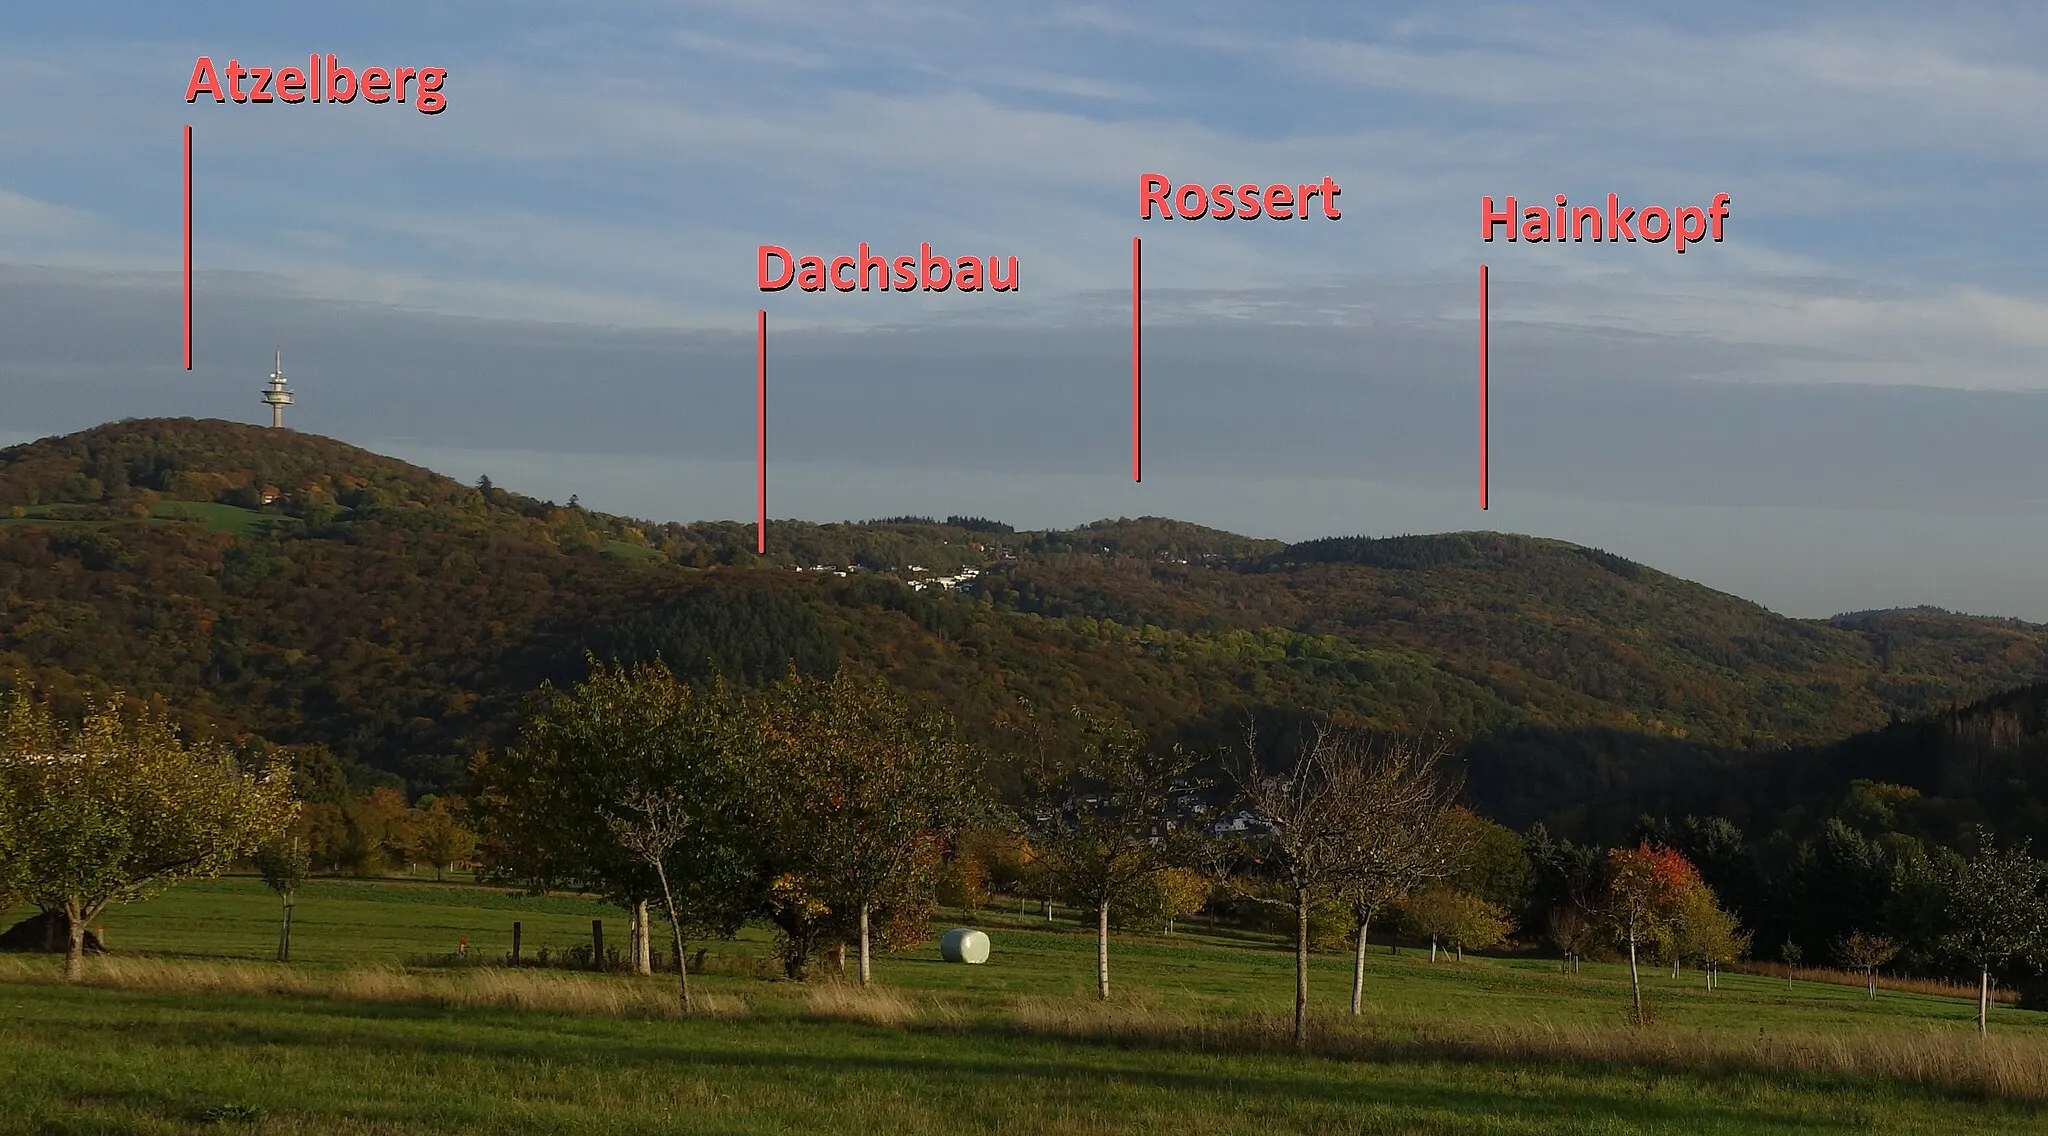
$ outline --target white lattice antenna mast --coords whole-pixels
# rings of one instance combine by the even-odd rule
[[[269,379],[268,387],[261,392],[261,399],[272,409],[272,428],[281,428],[283,424],[282,417],[284,407],[293,403],[293,396],[287,386],[287,379],[282,371],[281,350],[276,355],[275,368]]]

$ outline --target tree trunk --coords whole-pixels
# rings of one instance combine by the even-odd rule
[[[640,975],[652,975],[650,914],[648,901],[642,900],[636,903],[631,913],[632,923],[631,948],[633,973]]]
[[[627,957],[630,969],[636,974],[640,973],[639,962],[641,946],[645,936],[645,929],[642,923],[642,907],[636,904],[629,907]]]
[[[691,1006],[687,974],[687,964],[684,956],[685,944],[682,929],[671,902],[667,905],[672,928],[679,986],[679,1002],[682,1009],[688,1011]]]
[[[1869,969],[1866,974],[1868,995],[1871,1000],[1875,999],[1876,992],[1875,975],[1874,969]]]
[[[1046,921],[1050,923],[1054,920],[1054,906],[1051,899],[1048,897],[1043,900],[1043,910]]]
[[[687,1013],[691,1006],[687,975],[684,935],[679,916],[663,865],[657,860],[655,864],[663,893],[665,910],[672,928],[679,988],[679,1001],[681,1009]]]
[[[1681,963],[1678,958],[1674,958],[1673,962],[1672,975],[1674,981],[1680,977],[1680,971]]]
[[[1362,1014],[1362,995],[1365,972],[1365,963],[1369,931],[1370,915],[1361,920],[1358,929],[1354,973],[1354,981],[1351,1002],[1351,1012],[1354,1016]]]
[[[1098,902],[1098,941],[1097,945],[1098,999],[1107,1002],[1110,992],[1109,965],[1109,903],[1106,899]]]
[[[1638,965],[1637,943],[1632,936],[1629,940],[1629,955],[1633,1003],[1637,1024],[1642,1025],[1644,1021],[1643,1004]]]
[[[859,916],[858,973],[859,984],[863,987],[870,985],[872,978],[871,945],[871,905],[865,902],[860,905]]]
[[[1430,938],[1430,960],[1433,964],[1437,961],[1438,951],[1437,935],[1432,934]]]
[[[290,959],[291,931],[294,903],[288,894],[284,899],[283,906],[278,954],[278,962],[288,963]]]
[[[1296,964],[1297,969],[1294,1028],[1294,1042],[1297,1048],[1305,1048],[1307,1040],[1307,1028],[1309,941],[1309,903],[1306,889],[1297,889],[1296,896],[1297,923]]]
[[[82,975],[82,966],[87,917],[79,904],[67,903],[66,908],[68,938],[64,977],[68,981],[77,981]]]
[[[1980,1035],[1988,1033],[1988,1014],[1990,999],[1990,980],[1988,966],[1984,966],[1980,971],[1980,988],[1978,1004],[1977,1029]]]

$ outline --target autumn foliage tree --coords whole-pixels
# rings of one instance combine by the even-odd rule
[[[428,796],[409,812],[402,823],[400,841],[407,860],[433,867],[437,881],[442,879],[448,869],[471,858],[477,847],[477,835],[463,823],[461,798],[452,796]]]
[[[871,983],[875,912],[889,906],[928,910],[946,850],[957,833],[985,813],[979,750],[959,739],[950,716],[913,705],[887,681],[844,671],[826,680],[793,673],[759,699],[762,757],[754,766],[758,810],[770,817],[772,876],[854,924],[860,984]]]
[[[13,799],[17,789],[14,778],[0,775],[0,911],[4,911],[16,904],[24,889],[25,859],[21,842],[20,811],[23,806]]]
[[[1836,946],[1836,957],[1843,966],[1864,973],[1866,980],[1867,995],[1873,1000],[1876,996],[1876,971],[1889,963],[1900,953],[1901,945],[1885,935],[1862,931],[1856,931],[1844,937]]]
[[[1211,881],[1199,873],[1181,867],[1168,867],[1153,873],[1150,892],[1156,903],[1155,911],[1166,933],[1173,934],[1176,921],[1196,916],[1208,905],[1213,889]]]
[[[1739,927],[1737,917],[1722,906],[1712,890],[1694,873],[1689,883],[1680,886],[1670,907],[1661,944],[1673,964],[1674,979],[1683,960],[1692,959],[1700,967],[1709,991],[1717,984],[1719,967],[1740,957],[1750,948],[1751,936]]]
[[[0,705],[0,780],[5,782],[7,845],[25,897],[61,920],[68,932],[66,975],[75,979],[80,972],[87,928],[110,903],[141,900],[177,882],[218,875],[284,830],[295,810],[289,768],[281,760],[256,770],[242,768],[233,752],[219,743],[182,737],[166,713],[151,709],[129,710],[113,699],[89,703],[78,725],[56,713],[48,703],[18,690]]]
[[[1634,1013],[1638,1024],[1646,1022],[1639,969],[1640,948],[1668,937],[1682,901],[1691,890],[1704,887],[1692,865],[1677,851],[1644,843],[1635,848],[1613,848],[1608,853],[1604,913],[1614,940],[1628,950]]]
[[[1399,906],[1403,921],[1413,932],[1430,940],[1432,962],[1437,956],[1439,946],[1455,951],[1461,960],[1463,949],[1486,949],[1504,942],[1511,925],[1505,911],[1495,904],[1471,893],[1439,884],[1432,884],[1404,898]]]

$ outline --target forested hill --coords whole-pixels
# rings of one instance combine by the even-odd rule
[[[1820,836],[1829,820],[1841,820],[1869,833],[1892,832],[1946,847],[1975,847],[1980,828],[2006,842],[2048,847],[2048,681],[2005,691],[1979,701],[1901,720],[1827,744],[1761,751],[1595,728],[1563,731],[1524,726],[1477,740],[1467,747],[1470,798],[1484,813],[1520,828],[1540,821],[1553,833],[1583,840],[1632,843],[1644,818],[1721,817],[1749,834],[1781,833],[1794,840]]]
[[[0,451],[0,674],[72,693],[111,688],[164,697],[195,720],[287,744],[318,743],[427,787],[456,778],[470,751],[511,738],[520,697],[543,679],[576,677],[586,657],[662,657],[686,671],[713,665],[743,681],[844,663],[875,667],[949,705],[970,729],[988,732],[1019,698],[1120,708],[1153,733],[1203,742],[1243,719],[1322,711],[1371,726],[1548,744],[1556,754],[1592,735],[1706,747],[1815,745],[2048,676],[2048,628],[1917,611],[1802,622],[1594,549],[1490,532],[1285,545],[1157,518],[1107,521],[1064,532],[1018,532],[987,518],[897,518],[853,524],[772,524],[769,557],[754,556],[751,525],[645,523],[456,481],[325,438],[207,420],[127,421]]]

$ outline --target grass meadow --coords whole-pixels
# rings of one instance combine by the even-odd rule
[[[995,951],[986,967],[947,966],[930,946],[878,959],[876,990],[757,977],[772,946],[765,932],[709,945],[711,964],[692,980],[702,1006],[686,1017],[674,1007],[673,978],[427,964],[466,938],[475,959],[501,959],[520,920],[527,954],[587,943],[592,918],[604,918],[608,943],[624,945],[624,914],[587,901],[416,880],[315,880],[298,899],[292,965],[273,963],[278,903],[250,878],[189,885],[151,902],[111,910],[103,921],[112,956],[94,960],[84,984],[64,985],[55,959],[0,955],[0,1131],[371,1133],[509,1132],[1512,1133],[2026,1132],[2048,1130],[2048,1016],[2000,1006],[1989,1042],[1975,1037],[1969,1000],[1889,990],[1872,1002],[1858,986],[1726,973],[1712,994],[1694,973],[1645,972],[1657,1020],[1646,1030],[1627,1025],[1626,968],[1599,964],[1567,977],[1546,959],[1468,957],[1462,964],[1376,945],[1369,959],[1366,1014],[1348,1016],[1350,957],[1318,956],[1311,981],[1318,1021],[1309,1054],[1287,1046],[1293,958],[1275,939],[1201,931],[1116,939],[1111,1004],[1093,1000],[1091,927],[992,909],[965,920],[990,932]]]

